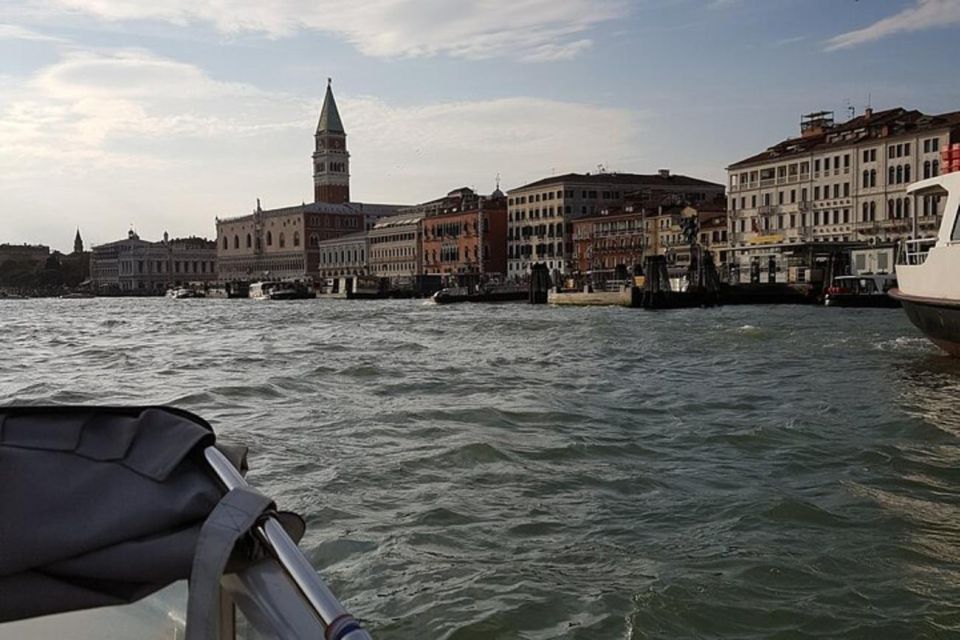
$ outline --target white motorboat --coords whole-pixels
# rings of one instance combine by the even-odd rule
[[[952,355],[960,357],[960,171],[942,175],[912,184],[907,191],[912,196],[938,196],[945,199],[945,207],[938,234],[935,238],[916,238],[907,241],[901,262],[896,268],[898,287],[889,292],[892,297],[901,302],[910,320],[933,342]]]
[[[316,296],[304,285],[296,282],[274,281],[261,281],[252,283],[249,288],[249,298],[253,299],[268,300],[282,300],[305,299]]]

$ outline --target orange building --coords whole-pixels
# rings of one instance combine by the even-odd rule
[[[621,266],[629,268],[642,263],[644,250],[643,210],[629,205],[623,208],[601,210],[598,214],[578,219],[573,222],[573,232],[575,264],[580,273],[607,274],[612,276],[617,266]]]
[[[479,196],[470,208],[453,207],[422,219],[423,237],[423,274],[462,274],[467,273],[506,274],[507,232],[507,198],[498,190],[488,197]]]

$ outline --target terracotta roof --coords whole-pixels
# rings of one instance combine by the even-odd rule
[[[723,185],[682,175],[671,174],[667,175],[654,174],[610,173],[583,174],[571,173],[546,178],[514,188],[510,192],[537,187],[565,183],[592,184],[608,184],[633,187],[663,187],[698,186],[724,188]]]
[[[732,169],[806,154],[816,151],[826,151],[835,147],[843,147],[866,140],[874,140],[916,131],[930,130],[960,125],[960,111],[931,116],[916,110],[909,111],[902,108],[895,108],[870,114],[864,114],[815,134],[787,139],[759,153],[729,165],[728,169]]]

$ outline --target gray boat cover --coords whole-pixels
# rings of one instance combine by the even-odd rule
[[[189,413],[169,408],[0,407],[0,622],[88,608],[133,602],[181,579],[189,578],[202,527],[225,494],[203,457],[203,449],[216,443],[213,430],[205,421]],[[258,548],[251,536],[233,535],[238,539],[226,571],[235,570],[256,558]],[[235,450],[224,452],[239,469],[243,467]],[[295,540],[302,536],[302,527],[289,526]],[[272,508],[267,499],[258,508]]]

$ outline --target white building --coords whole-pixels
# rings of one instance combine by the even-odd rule
[[[939,174],[939,150],[949,143],[960,141],[960,111],[934,116],[900,108],[879,112],[868,111],[842,124],[835,123],[831,112],[821,112],[803,116],[800,136],[789,139],[728,167],[728,210],[730,249],[742,261],[757,255],[788,250],[800,244],[848,243],[867,242],[879,244],[936,231],[943,205],[933,198],[916,198],[905,194],[908,183]]]

